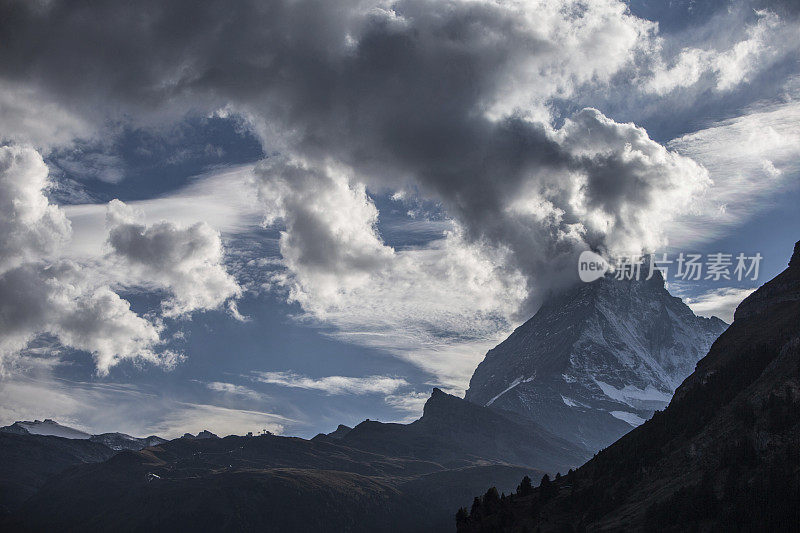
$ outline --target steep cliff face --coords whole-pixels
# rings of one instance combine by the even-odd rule
[[[472,377],[466,399],[472,402],[514,412],[535,421],[554,434],[594,451],[605,447],[668,403],[675,389],[693,370],[697,362],[727,325],[719,319],[698,317],[680,299],[669,294],[660,275],[656,274],[651,280],[617,280],[606,278],[578,286],[550,300],[527,322],[521,326],[507,339],[489,352]]]

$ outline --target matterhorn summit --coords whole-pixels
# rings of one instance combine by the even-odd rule
[[[516,413],[533,420],[556,435],[594,452],[605,447],[667,405],[677,387],[694,369],[697,362],[727,326],[721,319],[697,317],[688,306],[667,291],[659,271],[649,279],[615,279],[608,274],[590,283],[582,283],[548,300],[531,319],[516,329],[505,341],[489,351],[472,376],[466,399],[478,404]]]

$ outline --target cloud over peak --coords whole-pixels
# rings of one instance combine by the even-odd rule
[[[286,264],[316,265],[346,285],[366,267],[374,270],[392,255],[372,230],[376,214],[363,191],[369,189],[399,190],[411,184],[427,197],[441,201],[448,215],[462,227],[465,241],[508,251],[509,269],[523,272],[531,295],[525,313],[536,307],[546,289],[565,283],[560,274],[583,248],[617,246],[624,237],[627,250],[653,246],[660,226],[672,216],[674,203],[653,205],[661,193],[668,197],[679,188],[691,194],[699,184],[698,170],[677,157],[659,153],[655,142],[626,151],[630,139],[612,132],[641,131],[582,110],[563,129],[555,130],[549,103],[569,97],[583,85],[608,85],[656,47],[656,24],[632,15],[620,0],[511,2],[423,0],[328,2],[274,0],[267,3],[222,4],[152,6],[138,10],[146,25],[117,24],[129,8],[109,3],[94,5],[91,12],[105,14],[106,25],[90,24],[83,6],[52,4],[37,9],[15,2],[6,9],[17,60],[5,65],[2,75],[16,81],[36,70],[40,90],[69,105],[84,106],[86,93],[96,96],[85,116],[122,111],[141,120],[153,120],[153,109],[170,115],[194,108],[240,113],[261,136],[264,146],[280,152],[284,162],[266,161],[259,190],[269,216],[278,216],[288,225],[282,241]],[[43,28],[54,30],[44,34],[46,53],[34,54],[24,40]],[[87,35],[117,51],[113,59],[83,46]],[[65,59],[81,57],[82,75],[64,72]],[[191,11],[194,31],[187,34],[182,13]],[[321,226],[315,212],[323,209],[333,213]],[[361,202],[341,202],[340,197],[361,194]],[[602,154],[575,147],[601,144]]]
[[[458,0],[282,0],[230,2],[28,2],[11,0],[0,5],[0,33],[7,37],[0,63],[0,83],[58,109],[63,120],[76,116],[88,135],[101,131],[110,118],[141,126],[176,122],[190,113],[236,116],[259,137],[266,157],[252,173],[266,224],[279,232],[280,269],[270,262],[270,286],[301,306],[303,316],[333,326],[333,334],[391,351],[425,366],[450,384],[463,379],[464,368],[454,368],[465,353],[531,315],[548,294],[576,281],[576,257],[586,249],[614,252],[653,251],[666,245],[667,226],[683,214],[708,207],[702,196],[713,186],[707,170],[692,158],[725,167],[699,148],[733,128],[684,136],[665,146],[644,128],[621,118],[613,103],[630,95],[633,102],[652,101],[681,90],[731,92],[771,64],[792,56],[792,25],[765,10],[733,38],[694,39],[685,46],[660,35],[657,23],[635,16],[623,0],[462,1]],[[221,236],[207,224],[143,223],[121,201],[109,204],[108,260],[126,275],[122,281],[106,273],[107,287],[155,288],[168,294],[160,316],[176,317],[233,303],[243,290],[225,268]],[[380,233],[376,197],[409,190],[440,206],[452,230],[421,245],[394,248]],[[6,269],[44,258],[70,233],[58,208],[41,203],[41,185],[27,185],[33,196],[14,192],[33,217],[2,244],[18,251]],[[38,124],[18,122],[14,138],[50,137],[44,144],[62,136]],[[777,176],[787,168],[785,150],[757,162],[761,172]],[[0,116],[14,116],[13,101],[0,98]],[[620,85],[630,93],[614,95]]]

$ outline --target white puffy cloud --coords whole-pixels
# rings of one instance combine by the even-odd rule
[[[625,124],[616,123],[595,109],[584,109],[569,119],[558,133],[559,139],[571,153],[590,160],[574,178],[574,183],[562,185],[569,196],[565,201],[585,229],[590,242],[593,234],[601,236],[600,241],[612,252],[636,251],[653,251],[666,245],[666,231],[678,215],[688,213],[697,208],[696,198],[713,184],[707,170],[692,159],[651,140],[645,130],[631,123]]]
[[[387,267],[394,254],[392,249],[384,245],[375,228],[378,212],[361,184],[352,184],[342,173],[324,169],[309,168],[301,163],[289,161],[283,158],[269,158],[256,170],[258,191],[265,207],[265,224],[271,225],[280,222],[285,228],[280,237],[281,254],[286,265],[295,275],[296,284],[291,287],[291,298],[312,305],[308,295],[327,301],[323,305],[334,303],[339,296],[370,281],[369,274]]]
[[[265,205],[267,222],[284,226],[279,243],[284,269],[273,276],[273,286],[287,292],[289,300],[301,304],[306,317],[335,327],[334,335],[347,341],[384,349],[418,364],[437,375],[448,384],[464,382],[473,360],[453,358],[451,344],[460,345],[461,353],[470,351],[463,344],[473,347],[509,328],[510,316],[525,298],[524,281],[518,272],[504,269],[502,257],[488,255],[478,246],[467,243],[458,230],[448,232],[426,246],[395,250],[384,243],[376,228],[378,212],[362,185],[353,185],[342,172],[331,169],[316,169],[282,159],[258,167],[255,173],[261,197]]]
[[[0,146],[0,273],[28,261],[50,256],[70,237],[70,223],[58,207],[49,203],[43,192],[48,185],[48,169],[38,152],[31,148],[16,146]]]
[[[55,336],[61,344],[92,353],[99,374],[104,374],[122,359],[144,360],[172,367],[178,356],[168,351],[158,353],[154,350],[159,343],[160,326],[139,316],[131,310],[129,303],[120,297],[107,286],[97,282],[92,274],[73,262],[59,262],[48,265],[29,263],[3,273],[0,280],[0,353],[7,355],[17,353],[38,335],[47,334]]]
[[[105,257],[92,257],[79,261],[62,259],[71,235],[71,226],[62,209],[50,203],[44,194],[48,181],[48,170],[38,152],[30,147],[0,146],[0,369],[5,370],[31,341],[42,335],[50,335],[63,345],[92,354],[99,374],[105,374],[122,360],[145,361],[171,368],[182,356],[164,347],[161,337],[163,325],[160,317],[139,315],[131,309],[130,303],[116,293],[113,287],[128,286],[164,289],[173,296],[164,303],[164,315],[172,317],[196,310],[216,308],[240,293],[239,287],[221,264],[223,252],[219,233],[202,223],[183,228],[166,222],[147,227],[134,222],[128,209],[120,202],[113,202],[109,208],[109,242],[113,253]]]
[[[279,207],[277,215],[289,225],[282,246],[287,266],[301,264],[307,272],[316,264],[314,293],[332,294],[365,281],[364,269],[377,270],[394,255],[373,233],[374,208],[366,201],[348,203],[349,212],[335,209],[340,197],[363,194],[364,186],[399,190],[412,182],[425,197],[437,199],[463,230],[462,239],[473,247],[488,245],[494,255],[508,251],[506,270],[523,272],[531,296],[525,312],[535,308],[549,286],[557,287],[577,248],[605,247],[603,225],[614,221],[614,236],[623,235],[621,225],[635,218],[594,206],[587,221],[567,200],[581,193],[592,203],[579,181],[609,171],[612,163],[625,172],[636,173],[640,161],[625,159],[623,144],[613,158],[572,154],[555,140],[548,105],[555,99],[569,98],[582,85],[606,86],[652,50],[656,24],[633,16],[623,1],[445,2],[427,0],[340,2],[336,5],[276,2],[269,10],[211,4],[196,12],[197,28],[208,28],[227,45],[221,54],[214,42],[177,43],[161,9],[143,10],[158,31],[147,39],[137,38],[136,28],[125,26],[97,37],[117,43],[120,57],[163,57],[163,63],[109,62],[102,56],[88,58],[94,67],[83,76],[65,75],[62,59],[45,55],[17,63],[4,74],[14,80],[33,68],[46,73],[41,86],[72,102],[86,91],[93,93],[92,114],[101,102],[113,102],[112,110],[152,116],[153,109],[213,106],[246,115],[268,148],[281,150],[291,161],[269,185]],[[7,22],[21,28],[13,37],[21,39],[52,18],[70,20],[71,30],[45,36],[66,57],[80,49],[70,35],[93,34],[97,29],[65,14],[82,9],[64,6],[36,11],[21,9]],[[639,213],[651,205],[634,205],[639,198],[623,189],[627,197],[615,200],[604,194],[603,204]],[[643,240],[640,225],[627,231],[629,249],[652,242],[652,232]],[[298,187],[321,188],[300,203],[291,201]],[[315,225],[319,209],[340,214],[327,217],[328,228]],[[126,9],[105,4],[95,9],[107,13]],[[652,198],[660,183],[641,178],[653,190]],[[344,174],[349,176],[319,179],[318,174]],[[521,191],[530,201],[517,200]],[[291,295],[298,299],[311,291]]]
[[[108,243],[112,251],[111,258],[119,260],[129,271],[133,280],[163,288],[171,293],[173,297],[162,303],[165,316],[177,316],[199,310],[215,309],[241,293],[241,289],[222,264],[223,248],[219,232],[202,222],[184,228],[166,220],[149,226],[139,223],[135,211],[118,200],[114,200],[108,204]]]
[[[134,6],[103,2],[89,6],[52,4],[32,6],[15,1],[4,7],[1,30],[8,35],[8,48],[16,53],[1,65],[0,78],[11,84],[23,84],[97,125],[110,115],[135,117],[139,121],[172,120],[188,109],[233,103],[258,106],[278,119],[305,112],[295,105],[283,106],[280,101],[304,100],[310,113],[328,107],[319,92],[333,90],[346,100],[348,91],[379,71],[381,58],[373,54],[382,50],[391,62],[408,60],[407,65],[389,64],[402,77],[406,65],[414,68],[422,78],[435,74],[442,79],[445,90],[456,77],[471,83],[453,96],[458,100],[465,90],[478,93],[482,107],[496,117],[535,106],[537,114],[546,113],[542,102],[554,95],[567,96],[585,82],[604,84],[637,56],[647,52],[657,24],[632,16],[625,1],[536,0],[532,1],[347,0],[333,4],[327,2],[274,0],[267,3],[246,1],[233,6],[225,2],[207,2],[201,9],[193,2],[178,2],[167,11],[155,0],[143,0]],[[183,19],[170,14],[191,11],[196,34],[183,33]],[[394,56],[395,45],[408,46],[412,55],[406,58]],[[123,22],[136,15],[144,24],[132,26]],[[423,63],[412,57],[419,50],[426,51]],[[88,51],[84,42],[103,43]],[[349,75],[351,87],[337,85]],[[29,45],[32,41],[41,43],[38,53]],[[414,84],[411,78],[397,77],[406,84]],[[94,22],[99,19],[106,21],[102,29]],[[202,33],[210,37],[201,41],[195,38]],[[114,48],[113,58],[102,51]],[[381,84],[380,75],[371,81]]]
[[[703,167],[651,140],[643,129],[631,124],[619,124],[590,108],[577,113],[558,130],[547,130],[536,139],[555,153],[544,169],[526,166],[512,186],[475,175],[482,191],[465,191],[471,198],[444,191],[437,196],[455,218],[452,230],[427,245],[396,250],[384,243],[376,228],[378,213],[354,169],[274,157],[253,171],[269,224],[281,224],[280,252],[286,270],[274,276],[275,285],[287,289],[289,300],[300,303],[307,316],[335,327],[334,334],[346,340],[384,349],[416,363],[436,375],[442,384],[454,388],[464,384],[485,345],[508,333],[520,318],[527,318],[548,292],[573,281],[578,253],[592,245],[612,251],[653,250],[664,244],[664,230],[673,218],[691,207],[693,199],[711,183]],[[469,199],[468,210],[458,204]]]
[[[669,68],[662,64],[654,69],[651,77],[645,85],[645,90],[659,94],[665,94],[680,87],[689,87],[697,83],[703,74],[711,69],[711,57],[714,53],[695,48],[683,49]]]
[[[569,98],[583,85],[589,83],[605,85],[622,70],[632,65],[637,57],[649,51],[658,26],[650,21],[633,16],[625,3],[614,0],[591,1],[541,1],[481,2],[475,11],[484,10],[487,33],[473,44],[476,49],[498,46],[498,57],[503,63],[498,71],[490,75],[499,77],[488,89],[487,112],[496,119],[515,113],[522,113],[538,120],[545,120],[549,114],[546,104],[554,97]],[[431,3],[417,3],[417,10],[409,12],[406,19],[409,24],[418,24],[427,29],[438,29],[436,19],[426,22],[424,9],[431,9]],[[439,40],[440,35],[432,32],[431,38]],[[495,27],[494,21],[503,21]]]
[[[154,349],[159,340],[160,326],[134,314],[127,301],[120,298],[100,277],[75,262],[58,260],[55,256],[70,235],[70,223],[58,207],[49,203],[43,192],[47,184],[47,168],[38,152],[31,148],[15,146],[0,147],[0,308],[0,363],[5,368],[8,359],[27,346],[30,341],[42,334],[53,335],[64,345],[89,352],[93,355],[99,374],[107,373],[109,368],[124,358],[153,361],[169,365],[175,362],[176,356],[168,351],[157,355]]]

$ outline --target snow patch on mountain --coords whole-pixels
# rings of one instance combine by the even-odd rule
[[[595,380],[595,382],[605,395],[612,399],[633,406],[636,401],[643,402],[650,401],[668,403],[672,396],[673,390],[669,393],[659,390],[649,384],[644,390],[632,385],[627,385],[620,389],[599,380]]]
[[[24,429],[29,433],[37,435],[54,436],[71,439],[88,439],[92,436],[90,434],[58,423],[51,419],[44,419],[46,420],[22,421],[17,422],[14,424]]]
[[[645,422],[645,419],[642,418],[633,413],[628,412],[624,411],[611,411],[610,414],[616,418],[625,421],[633,427],[637,427]]]
[[[562,396],[561,397],[564,404],[570,407],[578,407],[579,404],[573,400],[569,398]]]
[[[508,392],[521,383],[525,383],[533,381],[535,378],[535,372],[534,375],[528,378],[519,377],[514,380],[508,387],[498,394],[489,400],[489,401],[484,405],[488,407],[504,394]]]

